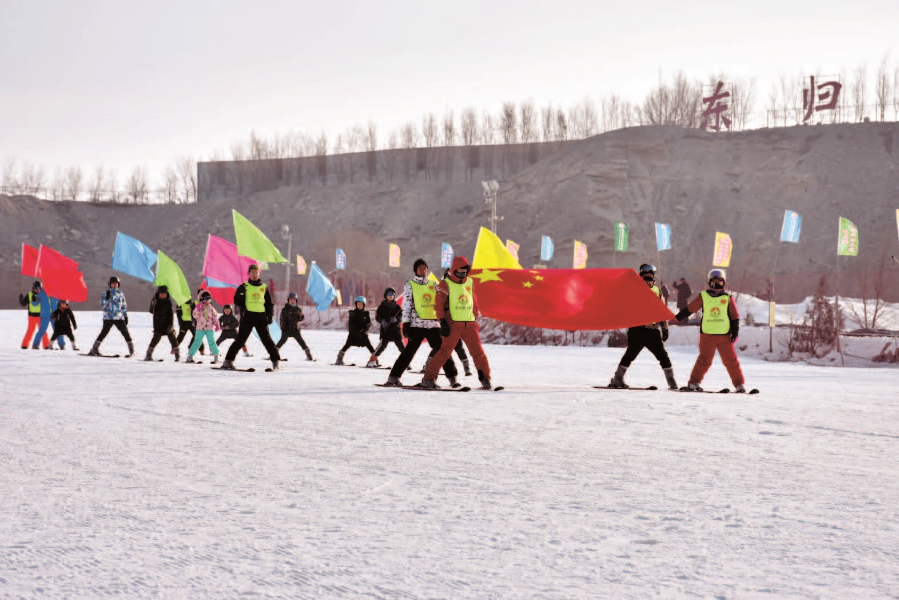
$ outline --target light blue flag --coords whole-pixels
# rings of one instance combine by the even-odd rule
[[[553,259],[554,253],[554,244],[552,240],[549,236],[542,236],[541,251],[541,261],[549,261]]]
[[[454,251],[451,245],[447,243],[442,243],[441,258],[441,268],[450,268],[454,257]]]
[[[206,277],[207,286],[213,288],[235,288],[239,286],[220,281],[210,277]]]
[[[657,250],[659,251],[671,249],[671,242],[672,228],[670,224],[656,222],[655,226],[657,242]]]
[[[787,209],[785,213],[780,240],[782,242],[798,243],[800,238],[802,222],[802,216],[797,212]]]
[[[118,231],[112,261],[113,269],[152,283],[156,280],[151,267],[157,262],[157,254],[140,241]]]
[[[332,283],[321,269],[313,262],[309,272],[306,290],[312,300],[316,305],[316,310],[321,311],[327,310],[332,301],[337,297],[337,292]]]
[[[344,251],[338,247],[336,250],[336,268],[342,270],[346,269],[347,257]]]

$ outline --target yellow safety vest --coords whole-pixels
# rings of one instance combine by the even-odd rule
[[[245,287],[245,302],[246,310],[250,312],[261,313],[265,312],[265,296],[267,287],[264,283],[257,286],[246,282]]]
[[[436,320],[437,317],[435,308],[436,292],[436,284],[430,280],[425,284],[420,284],[410,279],[409,283],[412,289],[414,304],[414,308],[419,317],[424,320]]]
[[[730,320],[728,312],[728,307],[730,300],[730,295],[726,294],[716,297],[709,295],[707,291],[702,291],[701,296],[703,303],[703,313],[701,325],[701,332],[715,335],[728,334],[730,330]]]
[[[458,284],[446,278],[449,290],[449,305],[451,318],[455,322],[471,322],[475,321],[473,302],[472,282],[469,280],[462,284]]]
[[[28,314],[31,316],[41,316],[41,306],[40,302],[36,307],[31,303],[35,297],[34,292],[28,292]]]
[[[660,290],[661,289],[656,286],[651,286],[651,290],[661,299],[662,299],[662,295]]]
[[[185,322],[191,322],[193,319],[192,313],[192,309],[189,301],[181,305],[181,320]]]

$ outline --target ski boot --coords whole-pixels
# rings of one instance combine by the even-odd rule
[[[255,356],[246,349],[244,349],[244,357],[252,357]]]
[[[135,350],[134,343],[130,340],[127,344],[127,345],[129,352],[125,357],[126,358],[130,358],[134,356],[135,354]]]
[[[193,355],[189,354],[188,355],[185,361],[183,362],[188,363],[195,363],[198,362],[194,360]]]
[[[154,361],[153,360],[153,353],[155,348],[153,347],[148,347],[145,357],[142,361],[150,362]]]
[[[315,360],[312,354],[310,349],[306,348],[305,350],[306,358],[307,361],[313,361]]]
[[[735,392],[738,393],[747,393],[747,391],[744,385],[742,384],[738,384],[740,385],[735,386]]]
[[[459,384],[456,377],[447,375],[447,378],[450,384],[451,389],[452,388],[458,388],[462,387],[460,383]]]
[[[227,359],[222,362],[221,370],[235,370],[235,368],[232,361]]]
[[[373,355],[372,355],[368,361],[366,365],[366,368],[376,368],[381,365],[379,365],[377,356]]]
[[[431,359],[430,355],[426,360],[419,374],[424,374],[426,371],[428,367],[431,360]]]
[[[421,388],[428,390],[436,390],[441,388],[437,385],[435,380],[431,379],[432,380],[423,380],[420,385]]]
[[[213,359],[212,364],[214,365],[218,364],[220,355],[219,353],[215,353],[213,356]]]
[[[480,383],[481,384],[480,389],[485,390],[492,390],[492,384],[489,378],[485,377],[485,376],[482,370],[478,370],[478,375]]]
[[[174,356],[174,361],[176,362],[180,362],[180,348],[175,348],[173,352]]]
[[[609,388],[625,389],[630,387],[625,383],[624,378],[628,367],[620,366],[617,369],[615,374],[608,385]]]
[[[337,358],[335,362],[335,365],[344,365],[343,356],[344,358],[345,352],[343,351],[339,351],[341,352],[338,352]]]
[[[280,369],[279,364],[280,360],[274,359],[276,360],[272,360],[272,365],[271,370],[274,371],[279,371]]]
[[[384,387],[402,387],[402,383],[398,377],[389,376],[387,380],[384,385]]]
[[[472,372],[470,366],[470,359],[466,358],[467,359],[462,359],[461,361],[463,365],[464,371],[465,376],[472,376]]]
[[[689,383],[686,389],[686,391],[695,392],[703,392],[703,388],[697,383]]]
[[[673,367],[669,367],[664,369],[663,370],[668,385],[670,390],[679,390],[674,374]]]
[[[101,355],[99,350],[101,342],[99,341],[95,341],[92,348],[87,355],[92,356],[97,356]]]

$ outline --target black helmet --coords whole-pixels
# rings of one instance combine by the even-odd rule
[[[116,276],[111,276],[108,281],[108,285],[110,288],[112,284],[115,283],[121,286],[121,284],[120,279]]]
[[[708,280],[709,286],[713,289],[723,289],[726,285],[726,273],[724,269],[714,268],[708,272]]]
[[[383,296],[386,300],[387,295],[392,293],[395,297],[396,295],[396,290],[392,287],[387,287],[384,292]]]
[[[42,289],[42,285],[40,281],[35,281],[33,284],[32,289]]]
[[[429,267],[428,266],[425,260],[421,258],[419,258],[414,262],[413,267],[413,273],[417,274],[417,269],[418,271],[419,266],[423,265],[427,267]]]
[[[204,290],[200,293],[199,298],[201,302],[207,300],[207,299],[212,300],[212,298],[211,293],[206,290]]]
[[[287,297],[288,303],[289,301],[289,300],[293,299],[297,300],[298,298],[298,294],[294,292],[290,292]]]
[[[233,310],[231,304],[227,304],[223,306],[223,311],[226,310]]]
[[[165,293],[168,294],[168,289],[166,285],[162,285],[157,287],[157,294],[161,293]]]
[[[67,299],[60,299],[58,302],[59,305],[68,305],[69,303]]]
[[[639,269],[639,273],[641,277],[645,279],[650,278],[654,279],[657,272],[656,267],[651,264],[645,263],[640,265]]]

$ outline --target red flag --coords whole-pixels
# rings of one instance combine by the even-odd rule
[[[28,277],[38,277],[37,265],[38,253],[39,253],[38,249],[30,246],[30,245],[23,243],[22,246],[22,258],[21,275]]]
[[[38,252],[37,263],[37,271],[40,277],[44,277],[43,270],[78,271],[78,263],[72,259],[67,257],[61,253],[46,246],[41,245]]]
[[[234,295],[236,291],[236,287],[209,287],[205,278],[199,287],[199,289],[208,291],[215,302],[221,306],[228,304],[233,304],[234,300]]]
[[[619,329],[672,319],[674,316],[633,269],[476,270],[471,272],[480,312],[486,317],[526,326],[567,330],[600,330]]]
[[[84,302],[88,300],[88,289],[84,281],[82,272],[78,271],[42,268],[41,273],[44,289],[49,296],[53,298],[68,300],[70,302]]]

